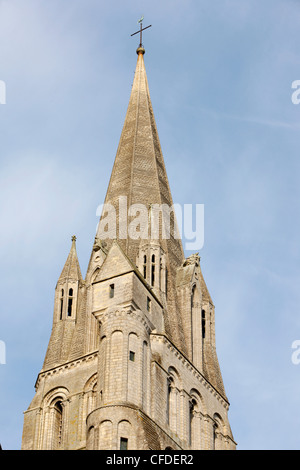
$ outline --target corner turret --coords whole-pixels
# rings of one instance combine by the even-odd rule
[[[55,293],[53,320],[53,327],[43,367],[44,370],[64,362],[68,357],[75,327],[80,300],[80,289],[84,283],[81,272],[76,250],[76,237],[72,235],[72,243],[70,251],[56,286]]]

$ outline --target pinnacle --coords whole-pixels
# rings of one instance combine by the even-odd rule
[[[82,281],[82,277],[79,263],[76,248],[76,237],[74,234],[71,239],[72,243],[71,248],[63,269],[59,278],[59,281],[65,280],[67,279],[78,280]]]

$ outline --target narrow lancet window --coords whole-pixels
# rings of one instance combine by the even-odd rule
[[[189,444],[191,447],[193,440],[193,423],[194,413],[196,402],[194,399],[192,399],[189,404]]]
[[[155,255],[152,255],[151,264],[151,286],[154,286],[155,280]]]
[[[63,312],[63,303],[64,293],[64,289],[61,290],[60,305],[60,320],[62,320]]]
[[[72,315],[73,296],[73,290],[71,287],[69,290],[68,307],[68,317],[71,317]]]
[[[202,310],[202,337],[204,340],[205,336],[205,325],[206,321],[205,316],[205,310]]]
[[[170,425],[171,419],[170,420],[171,416],[172,398],[172,393],[173,379],[172,377],[168,377],[167,384],[167,421],[168,425]]]
[[[216,446],[217,434],[218,425],[215,423],[213,426],[213,450],[216,450]]]
[[[52,426],[53,426],[52,430],[53,432],[52,434],[53,438],[51,448],[52,446],[52,450],[58,450],[61,448],[62,444],[62,435],[63,413],[63,409],[61,401],[57,401],[54,406],[54,410]]]
[[[195,295],[196,285],[194,285],[192,289],[191,302],[191,306],[193,309],[194,305],[194,299]]]
[[[144,279],[146,279],[147,271],[147,257],[148,256],[144,255],[144,259],[143,270],[143,275]]]

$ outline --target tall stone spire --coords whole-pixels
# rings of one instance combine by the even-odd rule
[[[105,200],[105,204],[110,204],[114,206],[116,211],[116,237],[120,245],[128,257],[135,263],[138,255],[141,239],[132,239],[128,234],[124,237],[124,230],[130,222],[129,216],[126,222],[119,210],[120,197],[127,201],[127,209],[135,204],[141,204],[148,208],[154,205],[164,205],[170,209],[173,205],[172,198],[159,139],[152,106],[144,61],[145,51],[143,47],[138,47],[137,52],[138,58],[128,107]],[[169,239],[163,239],[160,228],[159,241],[166,255],[166,267],[168,271],[168,312],[166,316],[166,331],[175,343],[184,349],[185,345],[182,329],[180,314],[177,310],[174,284],[176,276],[176,269],[184,262],[184,254],[181,240],[174,238],[173,228],[176,223],[174,212],[170,212],[170,219],[171,234]],[[103,235],[98,233],[98,237],[103,239]],[[111,240],[107,240],[109,248]]]
[[[128,207],[134,204],[142,204],[148,207],[154,204],[167,204],[170,208],[173,203],[158,134],[151,102],[144,60],[145,50],[139,46],[137,50],[138,57],[132,89],[126,116],[107,192],[105,203],[114,205],[118,211],[118,201],[120,196],[127,196]],[[128,237],[124,240],[120,240],[118,222],[117,217],[117,237],[129,257],[135,259],[140,240],[133,240]],[[172,252],[180,265],[184,257],[181,240],[175,240],[172,244]]]

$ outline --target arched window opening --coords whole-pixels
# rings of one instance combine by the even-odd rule
[[[193,309],[194,305],[194,299],[195,295],[196,285],[194,285],[192,289],[191,300],[191,306]]]
[[[216,423],[214,423],[213,428],[213,450],[216,450],[216,444],[217,436],[218,424]]]
[[[161,256],[159,263],[159,285],[161,290],[164,290],[163,279],[163,261]]]
[[[197,403],[195,399],[192,399],[189,403],[189,445],[192,446],[194,440],[193,431],[193,424],[195,409]]]
[[[57,387],[48,392],[44,398],[41,405],[41,412],[46,424],[41,430],[37,439],[37,448],[43,450],[60,450],[64,448],[65,444],[65,424],[68,413],[68,395],[69,393],[67,389],[63,387]]]
[[[213,419],[214,419],[213,426],[213,450],[221,450],[222,448],[222,436],[224,433],[224,423],[220,415],[216,413],[215,412]]]
[[[153,288],[155,281],[155,256],[153,253],[151,260],[151,285]]]
[[[205,331],[206,323],[205,310],[202,310],[202,337],[204,340],[205,336]]]
[[[55,402],[53,409],[53,435],[52,448],[53,450],[57,450],[61,448],[62,442],[62,437],[63,415],[63,409],[62,402],[59,400]]]
[[[174,384],[173,378],[172,377],[168,377],[167,386],[167,422],[169,426],[170,424],[170,414],[172,403],[171,404],[172,398],[172,388]]]
[[[73,290],[71,287],[69,290],[68,307],[68,316],[69,318],[72,314],[73,295]]]
[[[180,428],[181,403],[180,402],[180,390],[182,390],[182,383],[179,375],[176,369],[172,366],[168,367],[167,386],[167,422],[172,432],[178,433]]]
[[[193,389],[190,391],[189,412],[189,427],[188,431],[189,443],[190,448],[194,450],[201,449],[203,445],[201,436],[202,432],[201,425],[201,416],[203,411],[203,401],[201,396],[198,390]]]
[[[60,305],[60,320],[62,320],[63,312],[63,303],[64,293],[64,289],[61,290]]]
[[[147,257],[148,256],[144,255],[143,266],[143,275],[144,279],[146,279],[147,271]]]

